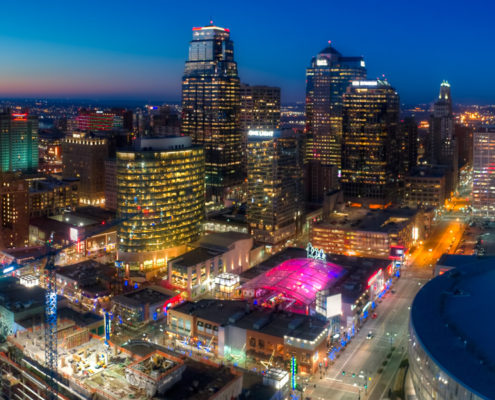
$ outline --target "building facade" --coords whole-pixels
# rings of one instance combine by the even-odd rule
[[[205,159],[207,194],[209,199],[217,200],[222,199],[231,187],[240,183],[242,154],[241,149],[241,133],[239,123],[240,91],[240,83],[237,71],[237,65],[234,59],[234,49],[233,42],[230,38],[230,30],[211,25],[203,27],[193,28],[193,38],[189,46],[189,53],[182,82],[182,121],[181,134],[192,138],[194,144],[202,145],[204,149]]]
[[[29,237],[29,212],[28,208],[29,200],[29,191],[27,183],[20,175],[21,174],[7,173],[0,173],[0,249],[27,246]]]
[[[440,207],[444,205],[447,197],[446,194],[446,171],[442,168],[426,168],[416,167],[405,177],[404,192],[404,204],[410,207]]]
[[[118,226],[118,260],[122,261],[127,269],[149,271],[159,268],[165,270],[168,258],[178,256],[184,252],[186,244],[198,239],[204,217],[205,196],[204,191],[204,150],[199,146],[192,145],[190,137],[170,137],[166,138],[142,138],[136,142],[134,148],[117,152],[117,214],[125,220]]]
[[[26,179],[29,189],[29,212],[30,218],[44,216],[48,216],[60,214],[66,211],[75,209],[79,204],[79,181],[76,179],[69,179],[65,180],[44,176],[38,176],[36,177],[27,177]]]
[[[76,118],[77,129],[81,131],[87,131],[85,132],[96,131],[105,131],[123,127],[123,115],[117,115],[114,113],[107,112],[100,110],[87,110],[83,109],[79,111],[79,114]]]
[[[473,211],[476,215],[491,218],[495,217],[495,178],[494,174],[495,168],[495,130],[481,131],[474,132],[473,138],[474,142],[473,147],[473,198],[472,203]]]
[[[0,114],[0,172],[15,171],[36,171],[38,166],[39,159],[38,144],[38,118],[27,113],[16,111],[12,112],[8,111]]]
[[[363,57],[344,57],[333,47],[329,45],[313,58],[309,67],[306,72],[306,133],[313,135],[312,159],[320,161],[324,165],[336,165],[340,170],[341,162],[342,116],[342,96],[352,81],[366,79],[366,69]]]
[[[105,161],[108,156],[108,142],[106,139],[86,137],[75,135],[76,136],[66,138],[62,143],[62,149],[63,171],[62,175],[64,179],[75,178],[79,179],[79,200],[82,205],[90,205],[103,206],[105,201]]]
[[[246,217],[250,228],[250,232],[255,240],[274,247],[274,250],[283,247],[288,239],[295,237],[298,223],[302,213],[302,162],[299,140],[293,135],[283,135],[273,131],[256,131],[249,131],[247,154],[247,166],[248,200]]]
[[[393,87],[386,81],[374,80],[376,81],[354,81],[344,94],[343,107],[343,130],[341,186],[346,200],[368,206],[383,207],[392,201],[397,183],[399,168],[399,145],[398,140],[399,96]]]

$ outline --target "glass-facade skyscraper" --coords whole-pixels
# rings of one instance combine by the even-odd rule
[[[204,168],[204,153],[201,146],[191,145],[191,137],[167,137],[163,138],[139,138],[133,148],[116,152],[117,200],[117,214],[125,220],[118,225],[118,260],[123,262],[126,269],[148,271],[165,269],[168,259],[179,255],[185,252],[187,244],[199,238],[204,212],[205,199]]]
[[[15,171],[36,171],[38,166],[39,159],[38,146],[38,117],[29,115],[27,112],[6,112],[0,114],[0,172]]]
[[[185,66],[185,70],[182,82],[182,122],[181,133],[191,137],[194,143],[203,145],[205,153],[206,182],[208,199],[219,199],[224,197],[228,188],[240,183],[242,178],[241,169],[241,133],[239,125],[240,92],[240,84],[234,54],[233,42],[230,38],[230,33],[228,29],[211,25],[203,27],[193,28],[193,38],[189,46],[189,56]]]
[[[495,214],[495,130],[487,130],[485,131],[475,131],[473,137],[473,204],[473,211],[475,215],[492,218]]]
[[[399,97],[396,91],[388,82],[380,80],[371,81],[354,81],[343,97],[343,133],[342,156],[342,171],[341,184],[346,200],[368,206],[382,207],[391,202],[400,167],[398,154],[400,147],[398,127],[399,119]]]
[[[336,49],[329,45],[314,57],[312,58],[310,66],[306,72],[306,133],[313,136],[312,159],[320,161],[322,165],[336,165],[340,170],[341,164],[342,113],[342,96],[352,81],[366,79],[366,69],[363,57],[344,57]]]
[[[247,162],[248,199],[246,216],[251,234],[255,240],[272,246],[272,251],[278,251],[283,247],[287,240],[295,236],[302,209],[302,155],[300,147],[300,139],[296,134],[290,133],[282,134],[276,131],[262,131],[254,130],[248,135]]]

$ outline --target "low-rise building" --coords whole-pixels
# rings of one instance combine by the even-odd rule
[[[113,312],[117,317],[117,323],[132,328],[138,328],[153,320],[154,321],[162,319],[167,315],[167,310],[182,301],[181,296],[174,292],[157,286],[150,286],[138,290],[113,297],[112,301],[113,305]]]
[[[187,294],[187,298],[194,298],[213,289],[214,278],[220,274],[225,272],[239,274],[250,267],[250,256],[253,246],[253,240],[249,235],[237,232],[225,232],[207,235],[192,245],[194,248],[180,256],[172,259],[168,261],[167,281],[170,285],[184,290]]]
[[[167,328],[170,336],[175,337],[177,346],[207,354],[211,352],[217,356],[238,361],[239,365],[251,363],[269,364],[287,369],[291,359],[294,355],[298,360],[300,371],[307,372],[315,372],[319,364],[326,356],[329,323],[326,319],[307,315],[295,315],[287,312],[278,312],[260,307],[255,307],[244,301],[216,300],[202,300],[195,303],[186,302],[168,311]]]
[[[409,247],[417,240],[423,238],[426,230],[422,211],[409,208],[391,208],[383,210],[371,210],[360,208],[348,207],[342,212],[333,212],[325,221],[313,224],[311,228],[311,243],[316,247],[322,249],[327,253],[377,258],[389,258],[390,246],[399,245]]]

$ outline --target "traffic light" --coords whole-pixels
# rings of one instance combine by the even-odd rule
[[[365,382],[364,387],[366,390],[367,388],[367,384]]]
[[[344,377],[346,373],[343,369],[342,374]]]
[[[352,377],[355,378],[356,376],[356,374],[354,373],[352,373]]]

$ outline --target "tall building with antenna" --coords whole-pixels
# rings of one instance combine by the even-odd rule
[[[211,21],[209,26],[193,28],[193,37],[189,46],[189,53],[182,82],[182,119],[181,134],[192,137],[193,143],[204,146],[205,156],[207,199],[217,201],[225,197],[230,188],[239,184],[242,178],[241,169],[242,154],[241,149],[241,133],[239,123],[240,95],[240,82],[234,57],[234,48],[229,29],[216,26]]]

